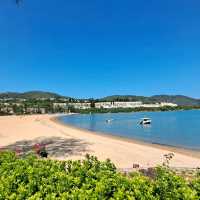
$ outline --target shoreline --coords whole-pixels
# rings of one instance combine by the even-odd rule
[[[102,161],[109,158],[115,165],[118,168],[132,168],[134,164],[139,164],[140,168],[145,168],[154,167],[162,164],[164,160],[164,155],[173,152],[175,156],[170,162],[170,167],[183,168],[195,168],[200,167],[200,158],[192,152],[190,151],[177,150],[177,148],[171,148],[160,145],[151,144],[139,141],[127,139],[120,137],[113,136],[85,130],[79,129],[75,127],[71,127],[62,123],[58,119],[61,115],[57,114],[53,115],[48,114],[46,115],[13,116],[0,117],[0,148],[4,147],[6,149],[14,148],[31,149],[37,143],[42,143],[48,145],[46,146],[50,159],[65,160],[84,160],[86,153],[95,156]]]
[[[52,121],[61,125],[65,127],[69,127],[75,130],[86,132],[89,134],[101,136],[107,138],[109,138],[127,142],[131,143],[136,144],[147,146],[163,150],[171,151],[175,153],[179,153],[184,155],[189,156],[196,158],[200,158],[200,150],[189,149],[180,147],[172,146],[164,144],[155,143],[147,142],[144,141],[131,138],[127,138],[125,137],[107,133],[95,131],[91,131],[87,129],[76,127],[72,125],[64,123],[59,118],[64,115],[59,115],[61,116],[55,116],[49,119]],[[72,114],[74,114],[73,112]]]

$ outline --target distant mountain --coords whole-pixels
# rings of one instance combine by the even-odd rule
[[[153,101],[159,102],[163,101],[161,102],[168,102],[175,103],[179,105],[191,105],[195,106],[196,105],[200,105],[200,99],[197,99],[181,95],[156,95],[149,98]]]
[[[44,98],[61,98],[62,96],[58,94],[49,92],[37,91],[28,91],[30,92],[18,93],[12,92],[0,93],[0,98],[18,98],[29,99]]]
[[[181,95],[157,95],[149,97],[132,95],[115,95],[111,96],[108,96],[103,98],[97,99],[95,100],[102,101],[141,101],[144,103],[151,103],[164,102],[168,102],[177,104],[181,106],[185,105],[186,106],[196,106],[196,105],[200,106],[200,99],[197,99]],[[40,91],[30,91],[28,92],[20,93],[12,92],[0,93],[0,99],[5,98],[18,98],[27,99],[46,98],[69,98],[75,100],[81,101],[81,99],[77,99],[60,95],[56,93]]]
[[[4,93],[0,93],[0,97],[1,99],[4,98],[17,98],[20,94],[21,93],[10,92],[6,92]]]
[[[143,96],[127,95],[111,95],[113,96],[108,96],[97,100],[104,101],[138,101],[147,102],[148,100],[148,98]]]
[[[181,106],[183,105],[187,106],[191,105],[190,106],[200,105],[200,100],[185,96],[181,95],[157,95],[149,97],[142,96],[128,95],[112,95],[114,96],[109,96],[99,99],[101,101],[141,101],[145,103],[149,103],[164,102],[168,102],[177,104]]]
[[[23,98],[31,99],[40,98],[57,98],[62,97],[61,95],[54,93],[49,92],[37,91],[29,91],[31,92],[26,92],[21,94],[20,97]]]

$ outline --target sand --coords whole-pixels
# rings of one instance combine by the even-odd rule
[[[0,148],[14,148],[31,149],[34,144],[38,142],[42,142],[46,144],[51,158],[64,160],[67,159],[83,159],[86,153],[97,156],[99,160],[104,160],[108,158],[119,168],[132,168],[133,163],[137,163],[142,167],[153,167],[162,164],[164,159],[163,155],[173,152],[175,156],[170,162],[170,166],[174,167],[193,168],[200,167],[200,158],[185,151],[185,153],[172,148],[168,148],[160,146],[149,145],[131,140],[127,140],[94,133],[89,131],[79,129],[69,126],[64,125],[55,120],[56,115],[33,115],[29,116],[4,116],[0,117]]]

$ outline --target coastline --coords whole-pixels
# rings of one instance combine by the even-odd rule
[[[200,158],[189,152],[185,152],[160,145],[150,144],[139,141],[132,140],[114,136],[97,133],[72,127],[62,123],[57,118],[63,115],[53,115],[47,114],[45,115],[10,116],[0,117],[0,147],[9,147],[11,146],[24,148],[31,147],[35,144],[42,141],[47,145],[47,150],[51,159],[66,160],[80,160],[84,159],[86,154],[94,155],[100,160],[105,160],[108,158],[115,164],[117,168],[130,169],[132,168],[133,164],[137,163],[142,168],[154,167],[163,163],[164,159],[164,155],[173,152],[175,155],[170,163],[170,167],[192,168],[196,168],[200,166]]]
[[[127,142],[135,144],[143,145],[151,147],[156,148],[163,150],[171,151],[175,153],[178,153],[196,158],[200,158],[200,151],[196,150],[179,147],[167,145],[165,144],[154,143],[146,142],[144,141],[131,138],[127,138],[125,137],[112,134],[108,134],[103,132],[93,131],[73,126],[74,125],[67,124],[62,121],[59,118],[62,116],[55,116],[50,119],[50,120],[63,126],[69,127],[75,130],[83,131],[89,133],[87,134],[101,135],[99,136],[110,138]]]

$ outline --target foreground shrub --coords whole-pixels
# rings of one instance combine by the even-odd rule
[[[44,159],[39,159],[33,155],[30,155],[24,158],[20,158],[11,152],[0,152],[0,200],[17,200],[25,199],[34,200],[44,199],[49,200],[58,199],[62,200],[67,199],[100,199],[115,199],[122,200],[127,199],[136,200],[183,199],[199,199],[199,178],[195,179],[193,182],[189,183],[166,168],[156,168],[156,179],[150,179],[138,173],[134,173],[129,176],[125,176],[118,172],[113,164],[108,160],[101,162],[92,156],[87,156],[84,161],[59,161]]]
[[[169,168],[162,167],[158,167],[156,170],[156,176],[154,184],[155,186],[154,191],[154,195],[158,197],[162,200],[177,199],[187,200],[190,199],[198,199],[197,196],[197,192],[191,188],[190,189],[189,185],[184,178],[177,175],[173,172],[168,169]]]

